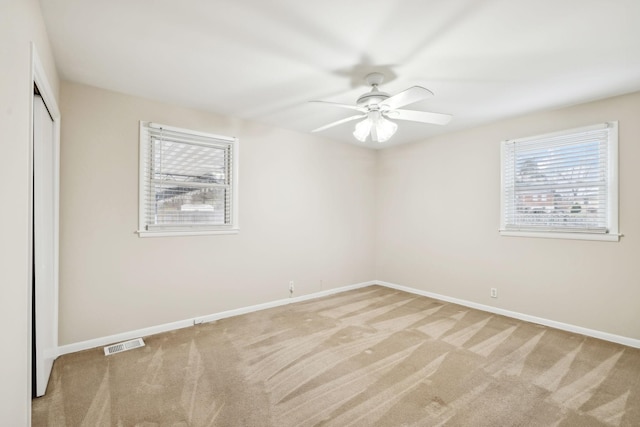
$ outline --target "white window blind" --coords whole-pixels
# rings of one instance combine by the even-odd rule
[[[579,233],[590,235],[611,233],[617,235],[617,121],[593,126],[534,137],[502,142],[502,187],[501,232]]]
[[[229,231],[237,228],[237,197],[236,150],[237,142],[235,138],[215,135],[140,121],[140,232],[162,232],[172,234],[199,234],[203,231]]]

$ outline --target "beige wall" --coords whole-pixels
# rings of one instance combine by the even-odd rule
[[[289,280],[295,280],[296,296],[371,280],[374,269],[374,178],[376,154],[372,151],[307,135],[146,100],[77,84],[63,83],[61,90],[62,135],[61,150],[61,213],[60,344],[67,344],[156,325],[287,298]],[[240,233],[236,235],[140,238],[134,233],[138,225],[138,120],[147,120],[174,126],[239,137],[240,161]]]
[[[30,342],[31,336],[29,314],[31,278],[29,274],[29,238],[30,112],[33,89],[31,77],[31,41],[35,44],[55,96],[58,92],[58,79],[39,5],[36,0],[2,1],[0,8],[0,56],[2,64],[0,68],[0,138],[2,149],[0,160],[0,193],[3,199],[0,215],[0,322],[3,345],[0,372],[0,424],[10,426],[25,426],[29,423],[30,403],[29,381],[31,367]]]
[[[378,157],[377,206],[377,279],[469,301],[640,340],[640,201],[638,161],[640,157],[640,92],[564,109],[504,121],[464,132],[434,138],[424,142],[383,150]],[[619,119],[620,229],[625,236],[617,243],[608,242],[502,237],[498,235],[500,177],[499,148],[501,140],[538,134],[601,122]],[[489,298],[490,287],[498,287],[499,299]]]
[[[62,128],[60,344],[66,344],[285,298],[289,279],[296,281],[296,295],[377,279],[534,316],[637,339],[639,335],[640,268],[634,263],[640,250],[639,225],[632,214],[640,208],[640,197],[633,188],[639,177],[633,161],[639,155],[640,126],[634,116],[640,105],[640,93],[510,120],[426,141],[376,152],[253,123],[172,106],[76,84],[64,83],[61,92]],[[605,121],[620,120],[620,227],[625,236],[620,243],[500,237],[497,232],[499,212],[499,141]],[[140,119],[240,137],[240,235],[167,238],[140,238],[133,233],[137,226],[138,123]],[[489,287],[498,287],[499,299],[489,299]]]

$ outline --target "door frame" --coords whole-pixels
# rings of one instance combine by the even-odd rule
[[[32,290],[33,264],[33,190],[33,179],[34,171],[33,167],[34,151],[33,133],[34,119],[33,109],[34,85],[36,85],[53,121],[53,198],[54,222],[53,237],[54,241],[53,262],[53,285],[54,289],[53,314],[54,321],[53,330],[54,354],[47,354],[48,357],[55,358],[59,356],[58,331],[59,300],[58,296],[59,284],[59,191],[60,161],[60,124],[61,116],[55,96],[50,84],[34,43],[31,42],[31,70],[29,93],[29,127],[30,131],[29,146],[29,179],[28,188],[29,198],[28,259],[28,282],[27,286],[29,299],[27,318],[28,324],[28,355],[32,354],[31,336],[33,329],[33,315],[31,302],[34,297]],[[32,373],[30,367],[28,381],[29,399],[30,403],[32,392]],[[28,418],[30,424],[31,415],[29,410]]]

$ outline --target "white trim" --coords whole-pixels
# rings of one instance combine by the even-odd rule
[[[239,161],[240,163],[239,154],[239,142],[237,138],[234,138],[235,140],[232,145],[232,182],[233,202],[231,207],[232,211],[231,215],[232,219],[233,228],[237,233],[240,227],[239,218],[239,187],[240,189],[239,180]]]
[[[239,228],[232,228],[234,229],[214,230],[183,231],[166,231],[164,230],[160,231],[138,230],[135,232],[141,237],[160,237],[183,236],[213,235],[234,234],[239,234]]]
[[[143,126],[144,121],[139,121],[139,160],[138,179],[139,183],[138,202],[138,208],[139,220],[138,229],[143,230],[146,225],[146,216],[145,218],[146,211],[144,207],[144,201],[147,197],[147,181],[142,178],[144,169],[146,166],[145,157],[147,149],[142,140],[145,138],[146,132]]]
[[[134,231],[140,237],[163,237],[239,234],[239,138],[230,136],[225,136],[165,125],[139,120],[139,162],[138,179],[139,183],[138,190],[138,229]],[[231,180],[232,202],[230,206],[231,212],[231,224],[218,228],[214,225],[188,226],[182,227],[178,225],[166,227],[160,227],[153,229],[147,229],[147,224],[145,200],[147,199],[148,181],[144,175],[144,171],[147,166],[146,161],[149,148],[149,128],[160,129],[203,137],[223,141],[224,147],[231,147]],[[207,146],[217,145],[208,143]]]
[[[57,356],[99,347],[103,347],[110,344],[137,338],[180,329],[203,323],[209,322],[276,307],[323,297],[377,284],[374,280],[331,289],[297,297],[282,299],[260,304],[234,309],[212,314],[155,326],[135,330],[65,345],[58,347]]]
[[[534,140],[543,139],[547,139],[574,133],[589,132],[591,131],[604,129],[608,128],[611,122],[605,122],[603,123],[599,123],[594,125],[590,125],[579,127],[563,130],[548,133],[539,135],[531,135],[527,137],[508,139],[503,142],[515,142],[520,143],[529,141]]]
[[[430,292],[379,280],[373,280],[296,297],[277,300],[265,303],[240,308],[145,328],[60,346],[57,352],[58,356],[85,350],[97,348],[122,341],[138,338],[171,331],[235,316],[328,296],[373,285],[377,285],[468,307],[562,330],[612,342],[635,348],[640,348],[640,340],[617,335],[520,313]]]
[[[503,141],[500,144],[500,186],[499,190],[500,202],[500,214],[498,231],[502,234],[502,230],[504,230],[506,226],[505,216],[506,204],[506,198],[504,189],[506,184],[506,176],[504,167],[506,154],[506,145]]]
[[[209,138],[216,139],[228,142],[237,142],[239,138],[231,136],[226,136],[215,134],[197,131],[190,129],[164,125],[153,122],[148,122],[148,126],[155,129],[163,129],[169,131],[194,135]]]
[[[590,234],[573,232],[542,232],[526,231],[504,230],[499,230],[501,236],[514,237],[548,238],[571,240],[588,240],[605,241],[618,242],[622,235],[618,234],[604,233],[599,234],[595,233]]]
[[[46,357],[56,357],[58,343],[59,291],[59,196],[60,184],[59,180],[60,170],[60,126],[61,114],[57,102],[35,44],[30,42],[30,76],[28,89],[29,97],[29,150],[28,207],[29,211],[28,244],[28,282],[26,287],[28,295],[28,301],[32,301],[35,296],[32,291],[33,263],[33,231],[31,225],[33,221],[33,177],[34,135],[33,131],[34,121],[33,113],[34,83],[38,88],[41,97],[45,104],[53,122],[53,201],[54,221],[53,237],[54,241],[53,262],[53,335],[54,350],[48,349],[45,353]],[[32,307],[30,303],[27,311],[28,321],[28,354],[32,355],[32,343],[31,336],[33,332]],[[30,406],[32,390],[32,369],[30,368],[28,374],[28,394],[27,398]],[[31,425],[31,411],[28,411],[28,425]]]
[[[518,237],[550,238],[576,240],[586,240],[618,242],[623,235],[619,231],[619,192],[618,188],[619,176],[618,154],[619,136],[618,131],[619,121],[612,121],[539,135],[513,139],[502,140],[500,146],[500,218],[498,230],[501,236]],[[607,183],[608,189],[607,212],[608,216],[607,225],[607,233],[591,233],[586,230],[578,230],[574,232],[568,232],[549,230],[544,231],[507,229],[505,214],[506,207],[505,188],[506,183],[505,174],[505,160],[507,144],[520,143],[535,140],[539,140],[572,134],[592,131],[601,129],[609,129],[608,136],[608,172]]]
[[[62,355],[104,346],[122,341],[138,338],[188,327],[194,325],[193,320],[183,320],[164,324],[145,328],[112,335],[60,346],[58,348],[58,356]]]
[[[609,154],[608,159],[609,163],[608,168],[609,173],[608,182],[609,186],[608,197],[608,203],[609,223],[610,227],[609,232],[614,235],[622,236],[619,232],[620,228],[619,223],[619,153],[619,121],[610,121],[611,128],[609,135]]]
[[[640,348],[640,340],[582,327],[512,311],[473,302],[404,286],[388,282],[380,281],[375,281],[375,283],[389,288],[411,293],[480,310],[501,315],[566,331],[604,340],[636,348]]]
[[[33,82],[37,85],[41,96],[51,116],[54,126],[53,144],[54,168],[53,172],[54,176],[53,188],[54,194],[54,228],[53,232],[54,244],[54,263],[53,267],[54,283],[54,320],[56,327],[54,327],[54,342],[57,346],[58,338],[59,298],[59,207],[60,181],[60,144],[61,114],[54,95],[34,44],[32,42],[33,74]],[[33,133],[33,122],[31,128]],[[33,139],[33,135],[31,135],[31,142]],[[33,104],[30,109],[33,110]],[[33,121],[33,117],[31,117],[31,122]]]

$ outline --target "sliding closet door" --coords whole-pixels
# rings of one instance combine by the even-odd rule
[[[34,303],[35,363],[36,395],[41,397],[45,392],[55,357],[56,339],[56,326],[55,305],[57,300],[55,293],[55,244],[55,204],[54,131],[53,121],[40,95],[34,95],[33,163],[33,229]]]

